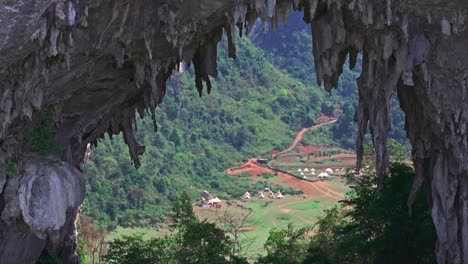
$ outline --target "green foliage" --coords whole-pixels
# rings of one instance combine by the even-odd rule
[[[405,147],[397,141],[393,139],[389,139],[387,142],[387,150],[392,162],[402,162],[409,158],[409,154]]]
[[[37,259],[36,264],[59,264],[61,263],[60,260],[56,254],[50,250],[46,249],[43,249],[40,255],[38,261]]]
[[[144,240],[140,234],[129,236],[124,236],[121,238],[116,239],[109,243],[109,248],[107,254],[104,258],[104,263],[121,264],[159,263],[169,263],[167,264],[178,263],[174,261],[176,257],[173,252],[176,252],[176,240],[172,237],[167,237],[159,239]]]
[[[266,179],[270,179],[275,177],[275,175],[268,173],[263,173],[261,174],[262,178]]]
[[[394,139],[388,139],[387,142],[387,151],[389,158],[390,162],[403,162],[409,158],[409,153],[406,147]],[[373,145],[372,142],[367,142],[369,143],[364,144],[364,159],[366,164],[375,164],[375,150]]]
[[[107,255],[103,257],[104,263],[121,264],[154,263],[182,264],[229,263],[244,263],[242,259],[230,257],[230,251],[231,241],[222,230],[218,228],[213,224],[205,221],[200,222],[195,218],[190,199],[185,192],[175,203],[173,210],[173,219],[177,233],[160,238],[153,238],[148,240],[144,240],[142,235],[138,234],[130,236],[124,236],[110,242]]]
[[[180,263],[195,263],[199,264],[208,263],[229,263],[226,259],[230,252],[230,240],[224,233],[224,231],[216,227],[214,223],[210,223],[203,221],[205,222],[191,222],[186,225],[186,231],[182,234],[181,255],[181,259]]]
[[[280,264],[284,263],[297,264],[301,263],[305,256],[303,253],[307,247],[307,243],[306,236],[309,230],[308,228],[304,228],[296,229],[292,224],[288,224],[287,228],[283,229],[275,229],[271,230],[267,241],[265,244],[265,248],[268,254],[264,257],[260,257],[257,263],[262,264]]]
[[[354,108],[351,102],[346,102],[342,107],[342,112],[340,117],[337,122],[332,129],[333,137],[337,139],[337,143],[345,148],[350,149],[354,149],[355,143],[356,133],[357,127],[354,121],[354,115],[355,113]]]
[[[189,223],[194,222],[196,221],[196,217],[192,209],[192,205],[191,200],[189,196],[186,192],[183,192],[181,196],[174,204],[171,216],[172,224],[173,222],[174,227],[183,227],[189,225]]]
[[[34,114],[33,117],[32,125],[27,128],[23,136],[22,146],[26,151],[33,152],[39,155],[44,156],[51,154],[63,154],[59,146],[54,139],[56,131],[54,125],[55,105],[48,105],[43,107],[40,111]]]
[[[13,177],[18,175],[19,173],[19,172],[16,161],[12,159],[10,159],[6,164],[6,172],[8,176]]]
[[[359,73],[359,61],[355,71],[345,67],[337,90],[328,95],[316,83],[311,53],[312,47],[310,28],[303,23],[297,13],[286,27],[279,27],[276,33],[266,35],[259,32],[260,27],[256,28],[249,38],[237,39],[237,60],[227,59],[226,41],[220,44],[218,63],[219,77],[212,80],[213,89],[211,94],[200,99],[194,86],[193,73],[190,69],[183,73],[174,73],[168,84],[167,94],[162,104],[157,108],[158,132],[154,134],[152,121],[147,118],[137,122],[139,130],[136,134],[138,141],[146,144],[146,151],[141,159],[142,165],[137,171],[132,167],[124,141],[120,136],[100,141],[85,169],[88,190],[83,212],[103,225],[140,226],[152,226],[166,217],[172,203],[185,191],[191,196],[205,189],[221,197],[228,198],[238,197],[253,187],[250,178],[232,177],[223,172],[247,157],[256,157],[268,154],[275,149],[284,149],[289,145],[296,132],[303,127],[313,125],[318,114],[323,110],[329,114],[341,113],[335,129],[329,125],[305,134],[304,142],[321,145],[339,145],[344,148],[354,148],[355,125],[353,119],[357,97],[356,78]],[[399,115],[399,125],[403,115]],[[298,191],[290,190],[292,194]]]
[[[268,255],[258,257],[257,264],[300,263],[304,264],[315,263],[331,264],[338,263],[435,263],[434,246],[436,237],[435,230],[430,217],[430,211],[425,200],[426,194],[424,188],[419,193],[416,201],[412,208],[412,216],[408,214],[406,203],[414,175],[413,169],[401,164],[394,164],[391,168],[383,188],[379,191],[375,186],[375,180],[363,180],[356,182],[348,200],[342,201],[343,207],[337,206],[325,211],[324,216],[320,218],[314,228],[312,237],[310,228],[295,228],[291,223],[284,229],[272,229],[264,247]],[[106,263],[167,263],[171,264],[188,263],[248,263],[241,258],[230,256],[232,241],[224,232],[211,223],[201,222],[194,218],[190,200],[186,194],[175,203],[173,212],[180,212],[174,215],[177,233],[161,238],[144,240],[141,235],[128,236],[112,241],[107,255],[104,259]]]
[[[91,158],[85,169],[88,190],[83,212],[104,225],[140,226],[145,225],[154,225],[165,217],[172,203],[185,191],[191,196],[205,189],[221,197],[230,198],[238,197],[253,187],[251,180],[226,175],[223,171],[249,156],[260,156],[274,149],[283,149],[289,145],[294,133],[305,124],[311,123],[320,109],[310,102],[315,100],[321,102],[324,92],[318,87],[307,85],[277,68],[265,58],[265,53],[248,39],[244,38],[238,41],[238,55],[236,60],[228,60],[226,50],[220,49],[218,59],[219,78],[213,80],[213,92],[209,95],[199,99],[193,81],[193,75],[190,70],[182,74],[175,73],[168,85],[168,91],[163,103],[157,108],[158,132],[152,134],[152,123],[150,119],[138,120],[139,130],[136,135],[138,140],[145,143],[146,151],[142,158],[142,165],[137,171],[132,167],[122,137],[114,137],[112,141],[107,138],[99,142],[98,148],[94,149]]]
[[[309,261],[321,259],[318,263],[435,263],[434,246],[436,237],[434,227],[430,216],[430,212],[425,199],[426,195],[423,189],[418,195],[418,199],[412,208],[412,215],[410,216],[406,205],[414,174],[413,169],[401,164],[391,166],[390,174],[387,178],[382,190],[377,190],[374,181],[359,181],[353,188],[354,194],[349,201],[344,201],[343,205],[349,208],[344,214],[337,208],[327,211],[325,215],[318,223],[317,235],[313,239],[309,249]]]

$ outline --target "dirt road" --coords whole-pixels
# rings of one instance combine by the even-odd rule
[[[227,169],[226,172],[231,175],[235,175],[246,172],[251,174],[254,177],[262,173],[277,174],[280,179],[288,185],[301,190],[305,194],[315,196],[324,195],[337,200],[345,198],[343,194],[335,191],[330,188],[328,183],[320,181],[314,182],[305,181],[297,178],[289,173],[279,172],[263,166],[257,163],[257,158],[251,158],[243,164],[239,166]],[[278,155],[286,153],[296,148],[297,144],[302,140],[304,133],[311,129],[316,129],[329,124],[335,123],[337,119],[335,119],[307,128],[303,128],[297,133],[295,138],[291,145],[286,149],[271,155],[274,157]]]
[[[246,172],[251,174],[253,178],[262,173],[274,174],[276,173],[281,180],[286,184],[297,189],[301,190],[304,194],[313,196],[314,197],[318,196],[323,195],[327,196],[336,200],[340,200],[346,197],[344,195],[331,189],[328,183],[323,181],[312,182],[306,181],[299,179],[294,176],[287,173],[279,172],[273,170],[262,166],[255,162],[258,160],[254,158],[249,160],[240,166],[230,168],[225,172],[231,175],[235,175]]]
[[[296,148],[297,144],[301,141],[306,131],[313,129],[317,129],[323,126],[334,123],[338,120],[334,119],[333,120],[316,125],[315,125],[311,127],[301,129],[296,135],[295,138],[292,143],[288,148],[276,153],[273,153],[272,156],[273,157],[289,152]]]

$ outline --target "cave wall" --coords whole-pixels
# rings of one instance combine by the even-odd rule
[[[84,194],[80,172],[87,144],[95,144],[107,132],[110,136],[123,132],[134,166],[140,166],[139,157],[145,149],[134,137],[136,112],[142,117],[147,113],[156,121],[154,111],[166,93],[165,81],[182,62],[194,65],[196,86],[201,96],[205,85],[210,92],[210,77],[217,77],[216,60],[218,43],[224,33],[228,36],[229,56],[235,58],[234,34],[248,33],[257,18],[274,26],[286,20],[292,9],[303,12],[305,22],[311,24],[317,79],[328,90],[335,87],[347,57],[352,67],[360,50],[363,54],[363,68],[358,83],[359,90],[357,154],[362,157],[362,139],[369,128],[376,151],[376,168],[381,180],[388,165],[388,158],[385,145],[390,128],[390,98],[397,93],[406,116],[406,126],[412,146],[417,176],[414,184],[413,193],[425,182],[431,186],[430,204],[438,235],[437,254],[439,263],[466,263],[468,259],[468,213],[467,138],[466,134],[468,73],[466,60],[468,41],[467,21],[468,5],[467,1],[417,0],[199,0],[158,0],[64,0],[3,1],[0,6],[0,93],[0,210],[3,220],[0,230],[0,259],[9,256],[11,261],[24,254],[24,248],[11,246],[32,244],[22,263],[31,263],[44,247],[52,249],[70,264],[77,261],[74,251],[75,228],[74,221]],[[55,129],[54,141],[63,150],[40,158],[23,143],[25,128],[39,118],[41,110],[48,105],[54,105],[53,125]],[[18,211],[14,204],[24,194],[36,208],[45,208],[39,223],[29,221],[27,206]],[[49,200],[31,195],[28,183],[33,178],[37,185]],[[72,194],[62,203],[47,203],[51,198]],[[13,160],[17,173],[6,173]]]

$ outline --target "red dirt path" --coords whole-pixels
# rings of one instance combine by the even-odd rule
[[[247,162],[240,166],[228,169],[226,172],[227,174],[234,175],[246,172],[250,173],[254,177],[262,173],[277,174],[281,181],[288,185],[300,190],[305,194],[315,196],[324,195],[334,199],[340,200],[346,197],[344,195],[331,189],[329,183],[321,181],[313,182],[305,181],[297,178],[286,173],[278,172],[262,166],[256,163],[256,159],[254,158],[247,161]]]
[[[302,140],[304,133],[311,129],[316,129],[329,124],[335,123],[338,120],[336,119],[330,119],[332,120],[310,127],[301,129],[296,135],[296,136],[292,143],[287,149],[274,153],[272,153],[272,157],[275,157],[281,154],[283,154],[289,152],[295,148],[296,148],[297,144]]]
[[[234,175],[246,172],[250,173],[254,177],[262,173],[277,174],[280,179],[285,183],[302,191],[304,194],[316,196],[323,195],[339,200],[345,198],[344,195],[331,189],[329,183],[320,181],[314,182],[305,181],[297,178],[289,174],[275,171],[271,169],[259,165],[256,158],[251,158],[243,164],[239,166],[227,169],[226,174]],[[325,125],[331,124],[336,122],[336,119],[330,119],[325,122],[308,128],[301,129],[297,134],[292,144],[286,149],[273,154],[272,157],[288,152],[294,149],[301,140],[305,132],[311,129],[316,129]]]

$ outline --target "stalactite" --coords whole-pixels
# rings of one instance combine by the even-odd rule
[[[397,92],[406,115],[406,126],[413,149],[416,177],[408,202],[410,208],[418,189],[424,183],[429,185],[432,214],[438,233],[437,255],[439,263],[465,263],[468,259],[468,196],[467,134],[468,110],[468,76],[466,63],[468,40],[467,26],[468,6],[462,0],[447,5],[432,1],[366,0],[262,0],[240,1],[204,1],[195,3],[187,1],[79,1],[62,0],[51,3],[47,1],[36,1],[37,10],[24,7],[22,1],[5,3],[16,8],[0,9],[2,28],[11,28],[12,33],[7,35],[1,32],[0,48],[3,64],[0,68],[0,163],[4,163],[17,151],[20,132],[12,127],[16,120],[32,118],[44,103],[56,103],[60,108],[56,141],[70,152],[69,161],[78,168],[84,158],[87,142],[96,145],[106,132],[111,137],[122,131],[134,164],[139,167],[139,157],[145,149],[133,137],[136,111],[142,118],[149,110],[156,129],[155,109],[161,103],[166,91],[165,84],[176,65],[182,61],[193,62],[196,87],[201,95],[205,81],[209,93],[211,89],[210,77],[217,77],[217,45],[225,31],[228,39],[228,56],[235,57],[235,28],[239,29],[239,35],[250,32],[257,18],[275,28],[280,21],[285,21],[292,9],[304,12],[304,21],[311,24],[317,79],[329,91],[336,86],[347,57],[352,68],[355,64],[358,53],[363,53],[363,66],[359,81],[359,104],[356,117],[359,125],[356,150],[358,155],[357,168],[361,166],[364,136],[369,129],[376,151],[376,166],[381,184],[388,162],[386,142],[390,128],[390,98]],[[14,209],[1,212],[6,216],[14,214]],[[17,10],[25,13],[20,16],[7,10]],[[13,186],[16,182],[8,180],[3,186]],[[27,24],[29,28],[17,25],[18,21]],[[15,42],[16,46],[8,45],[8,41]]]

